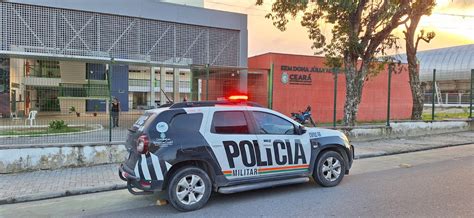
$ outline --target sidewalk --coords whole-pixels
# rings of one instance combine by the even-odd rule
[[[126,188],[126,183],[119,179],[117,170],[119,164],[110,164],[90,167],[62,169],[58,170],[29,172],[31,173],[7,174],[0,175],[0,205],[10,203],[21,202],[88,193]],[[402,138],[398,139],[393,139],[377,140],[365,142],[354,142],[356,158],[364,158],[423,150],[474,143],[474,131],[466,132],[443,134],[432,136]]]
[[[118,164],[103,165],[88,167],[53,170],[38,171],[25,173],[11,174],[0,174],[0,205],[2,204],[38,200],[59,197],[104,191],[126,188],[126,183],[118,177]]]
[[[474,144],[474,131],[469,131],[467,132],[449,133],[417,137],[411,137],[391,139],[386,139],[361,142],[354,142],[355,152],[356,158],[366,158],[387,155],[398,154],[402,153],[426,150],[451,146],[470,144]]]

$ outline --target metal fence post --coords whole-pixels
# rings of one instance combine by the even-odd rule
[[[111,77],[110,68],[109,64],[106,64],[107,84],[108,83],[109,101],[107,102],[109,105],[108,109],[109,117],[109,142],[113,141],[112,140],[112,121],[111,104],[112,100],[111,85]]]
[[[210,75],[209,68],[209,64],[206,64],[206,100],[209,100],[209,73]]]
[[[274,65],[275,64],[271,63],[270,70],[268,76],[268,108],[271,109],[272,109],[273,101],[273,88],[274,70]]]
[[[388,88],[387,105],[387,115],[386,126],[389,127],[390,125],[390,114],[391,92],[391,85],[392,73],[393,63],[391,63],[389,64],[388,73]]]
[[[333,114],[333,127],[336,128],[337,118],[337,91],[338,77],[339,69],[337,68],[333,68],[334,74],[334,97]]]
[[[432,90],[432,121],[434,121],[435,117],[435,98],[436,94],[435,96],[436,88],[436,69],[433,69],[433,73]]]
[[[473,103],[474,93],[473,95],[474,87],[474,69],[471,69],[471,85],[470,89],[471,87],[470,94],[470,109],[469,118],[473,118],[472,114],[473,108]]]

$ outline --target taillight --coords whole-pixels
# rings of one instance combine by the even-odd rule
[[[138,139],[137,151],[142,154],[144,154],[148,153],[149,149],[149,141],[147,136],[145,135],[141,135]]]

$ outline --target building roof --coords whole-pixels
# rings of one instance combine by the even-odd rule
[[[221,11],[197,7],[168,3],[157,0],[40,0],[3,0],[6,2],[57,8],[68,9],[118,15],[164,21],[187,24],[235,30],[247,30],[247,15],[238,13]]]
[[[471,76],[471,69],[474,69],[474,44],[467,45],[464,45],[430,50],[420,51],[416,54],[420,64],[420,80],[425,81],[432,81],[433,77],[433,69],[436,69],[436,80],[469,80]],[[406,53],[397,57],[406,63]]]

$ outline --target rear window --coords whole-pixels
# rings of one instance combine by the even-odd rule
[[[132,127],[136,129],[138,129],[144,126],[145,124],[151,116],[153,114],[149,113],[145,113],[144,115],[140,116],[137,120],[133,125]]]
[[[170,125],[173,130],[182,131],[199,131],[202,122],[203,114],[201,113],[197,113],[195,114],[180,114],[174,117],[172,120]]]
[[[211,132],[219,134],[249,134],[249,129],[248,124],[242,111],[223,111],[214,113],[212,127]]]

